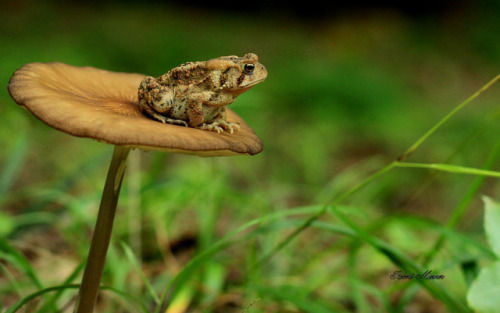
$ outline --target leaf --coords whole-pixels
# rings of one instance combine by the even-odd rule
[[[498,261],[491,265],[482,269],[477,277],[472,283],[467,295],[467,300],[470,306],[476,311],[480,313],[497,313],[500,306],[500,297],[497,296],[500,294],[500,262]],[[500,204],[488,197],[484,196],[483,199],[485,205],[484,228],[490,247],[495,254],[500,258]]]
[[[485,231],[490,247],[497,257],[500,257],[500,204],[488,197],[484,196],[483,200],[485,204],[485,208],[484,225]]]
[[[489,266],[482,269],[476,279],[472,284],[467,295],[467,300],[471,308],[472,308],[479,313],[497,313],[500,306],[500,284],[500,262],[496,262]]]

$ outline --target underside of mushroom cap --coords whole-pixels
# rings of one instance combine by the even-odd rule
[[[252,155],[262,152],[262,142],[252,129],[236,114],[227,108],[227,121],[241,125],[241,130],[231,134],[227,132],[219,133],[187,127],[161,123],[144,116],[140,111],[138,103],[137,89],[145,75],[126,73],[112,72],[89,67],[77,67],[60,63],[31,63],[23,66],[14,73],[10,80],[8,88],[13,99],[49,126],[78,137],[86,137],[115,145],[138,147],[145,150],[157,150],[205,156]]]

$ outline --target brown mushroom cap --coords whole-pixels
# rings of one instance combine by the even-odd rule
[[[146,75],[113,72],[87,67],[77,67],[59,63],[31,63],[23,66],[14,73],[10,80],[8,88],[13,99],[49,126],[78,137],[87,137],[115,145],[130,146],[148,150],[157,150],[206,156],[219,156],[249,154],[253,155],[262,151],[262,141],[243,120],[231,110],[227,109],[227,121],[241,125],[241,131],[236,131],[232,134],[225,132],[219,133],[181,126],[160,123],[144,116],[139,109],[137,92],[140,82]]]

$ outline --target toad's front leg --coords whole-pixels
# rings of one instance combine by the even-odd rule
[[[227,130],[232,134],[236,128],[238,131],[240,128],[239,124],[231,123],[226,121],[226,110],[225,106],[217,106],[213,100],[213,93],[203,92],[201,93],[192,94],[187,103],[189,122],[189,126],[205,130],[220,132]]]
[[[232,135],[235,129],[240,131],[240,126],[237,124],[229,122],[227,122],[226,117],[226,107],[222,107],[217,110],[216,114],[211,120],[206,123],[205,123],[199,128],[207,130],[215,131],[219,133],[225,130],[229,131]]]

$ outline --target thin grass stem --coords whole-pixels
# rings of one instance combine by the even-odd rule
[[[497,81],[500,79],[500,74],[499,74],[491,80],[468,98],[456,107],[433,126],[402,154],[397,160],[399,161],[403,161],[410,155],[429,137],[438,129],[459,111],[476,98],[483,92],[485,91]]]
[[[460,166],[456,165],[433,163],[418,163],[400,162],[396,162],[395,165],[396,167],[411,168],[422,168],[441,171],[453,173],[458,174],[464,174],[482,176],[487,176],[491,177],[500,178],[500,172],[482,169]]]

